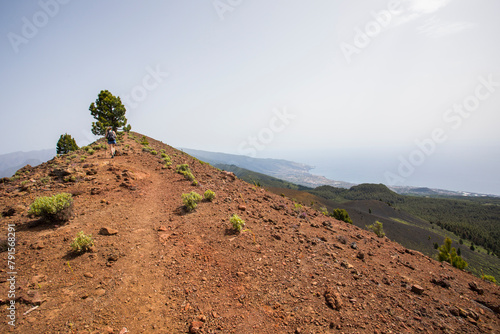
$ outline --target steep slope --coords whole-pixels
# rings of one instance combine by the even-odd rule
[[[118,147],[121,154],[112,159],[101,149],[91,155],[82,150],[76,156],[56,158],[35,168],[22,169],[19,180],[0,182],[0,202],[3,214],[0,236],[7,236],[8,223],[16,227],[15,275],[16,289],[16,333],[123,333],[126,327],[130,333],[367,333],[396,332],[495,333],[500,328],[499,309],[500,288],[385,239],[378,238],[364,230],[324,216],[307,207],[296,208],[292,201],[256,187],[150,138],[150,146],[157,152],[164,149],[171,159],[173,169],[166,168],[159,154],[154,155],[140,145],[135,134],[131,138],[126,135]],[[74,217],[62,226],[45,223],[27,216],[28,207],[36,197],[55,194],[64,191],[74,195]],[[214,202],[201,202],[195,211],[188,213],[182,207],[181,194],[193,191],[203,194],[208,188],[216,192]],[[92,234],[96,240],[92,252],[77,256],[71,254],[69,244],[79,231]],[[9,269],[0,272],[2,311],[8,314]],[[175,171],[175,165],[187,163],[198,182],[196,187]],[[235,213],[246,221],[245,230],[235,234],[228,219]],[[5,317],[0,326],[2,334],[12,329]],[[469,287],[472,282],[484,291],[481,295]],[[2,262],[7,263],[8,252],[2,252]],[[99,234],[104,227],[113,235]]]

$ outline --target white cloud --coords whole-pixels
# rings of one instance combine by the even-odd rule
[[[418,27],[417,26],[417,31],[430,37],[437,38],[456,33],[472,28],[475,24],[468,22],[445,22],[435,17],[426,20],[424,24]]]
[[[424,14],[428,14],[433,13],[446,6],[452,1],[450,0],[407,0],[408,4],[410,10],[414,12]]]
[[[443,8],[449,4],[452,0],[405,0],[402,2],[403,10],[403,14],[397,17],[394,24],[395,26],[402,25],[420,18],[425,15],[432,14]]]

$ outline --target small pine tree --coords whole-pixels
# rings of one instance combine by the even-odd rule
[[[383,223],[379,221],[376,221],[374,224],[370,225],[367,226],[368,229],[374,232],[377,236],[382,238],[383,236],[384,238],[385,234],[383,230]]]
[[[335,209],[332,214],[333,217],[337,219],[345,222],[350,224],[354,224],[353,223],[348,213],[345,209]]]
[[[464,269],[468,265],[466,261],[459,255],[454,247],[451,247],[452,240],[449,238],[445,238],[443,245],[438,248],[438,257],[439,261],[444,261],[448,262],[453,266],[459,269]]]
[[[75,140],[70,136],[72,135],[65,134],[60,136],[56,146],[57,154],[66,154],[72,151],[78,150],[79,148]]]

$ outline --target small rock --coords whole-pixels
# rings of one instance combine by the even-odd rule
[[[424,291],[424,287],[423,289],[421,286],[414,284],[416,285],[412,285],[411,290],[414,293],[420,295],[422,295]]]
[[[352,269],[355,267],[346,261],[344,259],[341,263],[341,266],[347,269]]]
[[[118,234],[118,230],[112,228],[106,227],[104,227],[100,229],[99,234],[102,235],[113,235]]]
[[[192,321],[192,322],[189,329],[189,333],[194,334],[201,333],[202,329],[202,328],[204,324],[202,321]]]
[[[114,329],[112,327],[108,326],[109,327],[104,328],[104,333],[112,334],[114,333]]]
[[[357,257],[358,259],[363,260],[364,260],[365,256],[365,255],[364,253],[360,251],[359,253],[358,251]]]
[[[119,256],[118,254],[114,253],[109,255],[107,260],[110,262],[114,262],[118,260]]]
[[[84,277],[88,278],[92,278],[95,276],[91,273],[89,272],[85,272],[87,273],[84,273]]]
[[[103,296],[106,292],[106,290],[101,288],[100,288],[96,290],[95,293],[96,296]]]
[[[33,249],[37,249],[37,250],[45,248],[45,246],[43,242],[44,241],[39,240],[35,242],[29,246]]]
[[[42,282],[46,281],[47,278],[46,275],[36,275],[38,276],[34,276],[31,281],[32,281],[32,283],[36,285]]]
[[[444,288],[450,288],[451,286],[451,284],[445,279],[440,279],[438,280],[434,278],[430,282],[436,285],[440,286]]]
[[[481,295],[484,294],[484,289],[480,288],[477,284],[477,283],[473,281],[473,282],[468,283],[469,286],[471,290],[476,292]]]
[[[40,305],[47,300],[41,296],[39,292],[40,291],[35,291],[31,290],[26,293],[27,294],[22,295],[21,300],[23,302],[26,304],[39,305]]]
[[[356,243],[357,242],[353,242],[352,244],[351,242],[351,248],[354,249],[358,249],[358,247]]]
[[[242,211],[246,211],[246,209],[247,209],[245,205],[240,204],[238,207],[238,209]]]
[[[160,226],[158,229],[158,231],[167,231],[167,228],[164,226]]]
[[[333,309],[338,310],[342,309],[342,302],[339,293],[336,291],[332,291],[331,289],[327,289],[324,293],[325,300],[328,306]]]

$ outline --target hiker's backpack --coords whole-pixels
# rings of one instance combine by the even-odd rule
[[[107,139],[111,141],[114,141],[116,139],[116,135],[114,131],[112,130],[110,131],[108,131],[107,135]]]

